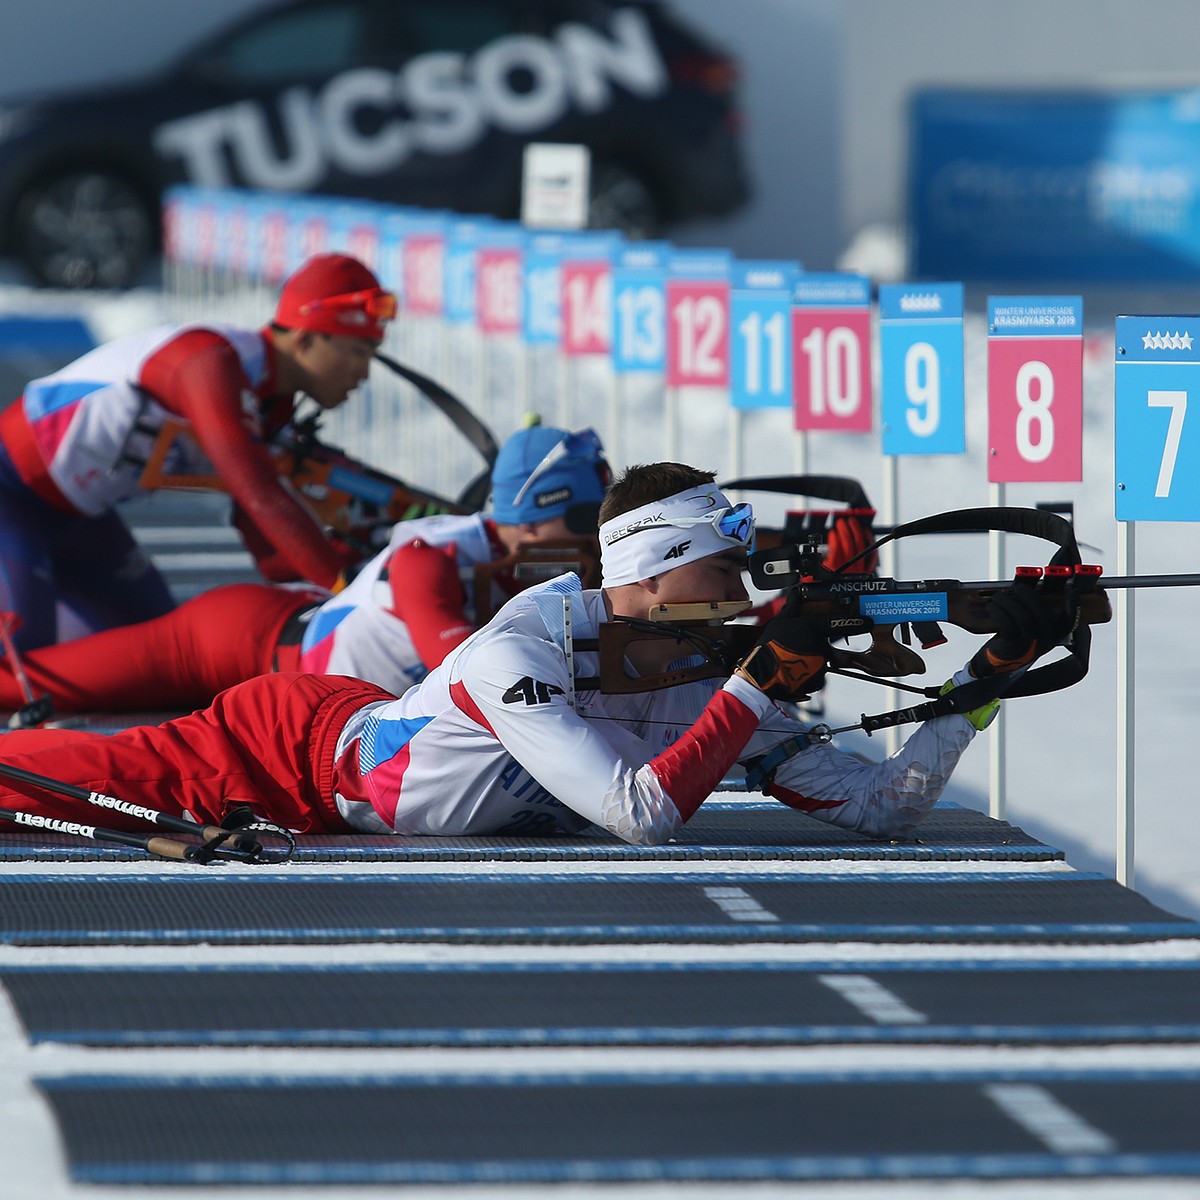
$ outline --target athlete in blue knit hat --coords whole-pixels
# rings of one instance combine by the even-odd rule
[[[599,438],[591,428],[576,432],[535,423],[514,433],[504,443],[493,466],[490,511],[467,516],[439,515],[398,523],[388,546],[369,562],[348,587],[323,605],[308,623],[303,637],[300,667],[307,672],[354,675],[399,693],[420,680],[515,593],[573,567],[584,572],[598,561],[597,515],[612,475]]]

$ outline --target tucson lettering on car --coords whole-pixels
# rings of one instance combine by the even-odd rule
[[[609,106],[614,83],[642,99],[657,96],[668,88],[668,73],[643,13],[623,8],[613,15],[611,40],[588,26],[567,21],[548,38],[517,34],[496,39],[469,56],[456,52],[431,52],[414,57],[398,73],[376,68],[357,68],[337,74],[316,91],[300,85],[286,89],[276,98],[285,151],[276,152],[266,111],[258,101],[246,100],[163,123],[154,132],[154,147],[165,156],[182,158],[189,179],[197,185],[219,187],[232,185],[224,158],[229,152],[244,183],[264,189],[301,190],[316,188],[332,166],[355,175],[378,175],[394,169],[414,153],[452,154],[470,147],[491,128],[524,135],[549,126],[573,107],[590,114]],[[369,109],[389,116],[367,134],[356,124],[356,113]]]

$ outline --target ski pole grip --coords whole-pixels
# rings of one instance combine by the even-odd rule
[[[158,836],[154,836],[147,839],[145,845],[147,852],[163,858],[179,861],[188,861],[191,857],[190,851],[194,848],[184,843]]]

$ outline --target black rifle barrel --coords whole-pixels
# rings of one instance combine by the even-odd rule
[[[1126,576],[1099,576],[1095,582],[1101,589],[1148,588],[1184,586],[1200,586],[1200,573],[1169,573]],[[999,581],[972,581],[960,583],[960,587],[972,590],[992,589],[1009,584],[1013,580]]]

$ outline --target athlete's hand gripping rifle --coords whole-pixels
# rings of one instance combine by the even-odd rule
[[[1091,625],[1110,621],[1111,607],[1101,584],[1101,568],[1082,563],[1071,522],[1050,511],[1019,508],[980,508],[948,512],[899,525],[874,544],[872,551],[891,540],[923,534],[999,531],[1029,535],[1052,543],[1057,547],[1047,566],[1018,568],[1012,581],[966,582],[953,579],[898,580],[853,573],[853,559],[835,573],[824,569],[812,544],[792,544],[750,555],[750,576],[758,588],[788,590],[801,600],[805,617],[821,626],[831,639],[870,633],[871,644],[865,651],[831,649],[830,662],[833,670],[860,678],[894,678],[925,672],[922,659],[909,645],[909,630],[915,632],[925,649],[942,641],[941,622],[978,634],[998,632],[989,604],[999,591],[1018,586],[1034,587],[1040,599],[1061,617],[1067,656],[1048,664],[972,682],[939,695],[940,689],[910,689],[930,698],[930,703],[861,720],[866,731],[953,712],[967,712],[999,696],[1031,695],[1057,690],[1079,681],[1088,671]]]
[[[320,413],[290,424],[274,441],[281,453],[281,473],[287,475],[326,524],[367,557],[385,543],[372,544],[372,532],[402,520],[439,513],[466,513],[481,510],[490,491],[490,472],[500,449],[490,430],[455,396],[435,380],[377,350],[374,359],[407,383],[445,415],[485,460],[485,468],[461,490],[456,500],[451,501],[416,488],[380,470],[358,462],[339,449],[322,443],[317,436]]]

